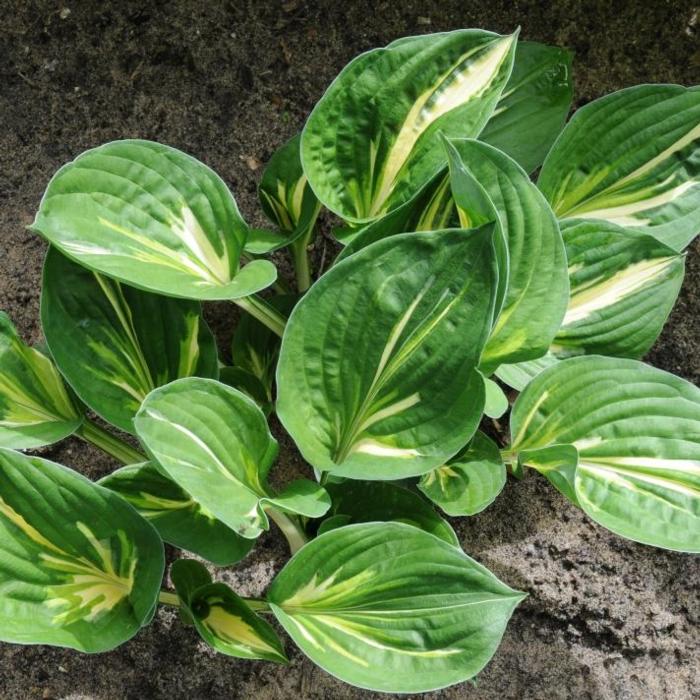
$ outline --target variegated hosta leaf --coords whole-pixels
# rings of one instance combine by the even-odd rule
[[[164,566],[163,545],[155,530],[116,494],[92,483],[77,473],[51,462],[0,448],[0,639],[14,643],[49,644],[90,652],[107,651],[128,640],[149,622],[158,597]]]
[[[503,151],[516,161],[529,174],[541,165],[552,144],[563,127],[571,105],[573,93],[573,85],[571,69],[572,53],[565,49],[532,42],[520,41],[516,47],[512,72],[493,115],[480,134],[479,139]]]
[[[547,157],[537,182],[560,219],[585,218],[609,221],[624,227],[640,229],[677,250],[681,250],[700,232],[700,87],[686,88],[676,85],[642,85],[622,90],[592,102],[576,112]]]
[[[192,560],[177,560],[171,568],[171,576],[183,606],[188,614],[203,640],[218,652],[234,657],[248,659],[261,659],[282,663],[287,663],[282,644],[274,629],[251,609],[233,590],[223,583],[212,583],[209,574],[201,564]]]
[[[259,188],[259,196],[262,207],[268,218],[278,226],[277,241],[273,246],[265,244],[264,249],[247,244],[245,249],[253,253],[268,252],[299,241],[299,245],[307,246],[321,207],[301,166],[300,151],[301,134],[298,134],[281,146],[273,155],[266,167]]]
[[[338,264],[325,274],[295,307],[285,330],[278,368],[278,415],[304,456],[314,468],[357,479],[395,479],[422,474],[454,455],[469,439],[477,427],[484,405],[484,383],[475,368],[491,326],[497,277],[492,241],[493,226],[474,231],[455,230],[401,235],[377,242]]]
[[[571,294],[567,311],[551,350],[557,356],[593,354],[639,358],[649,350],[659,335],[680,291],[684,274],[684,257],[651,236],[634,231],[629,231],[609,222],[592,220],[573,220],[564,223],[563,230],[569,268]]]
[[[198,299],[234,299],[251,294],[272,284],[276,277],[276,270],[270,261],[255,260],[239,270],[239,260],[248,232],[233,197],[222,180],[210,169],[195,159],[175,149],[149,141],[127,140],[109,143],[84,153],[60,169],[51,180],[32,228],[67,255],[92,269],[141,288],[178,297]]]
[[[345,246],[337,258],[339,261],[377,241],[388,237],[407,232],[439,230],[447,228],[458,228],[460,225],[450,186],[449,174],[445,169],[422,187],[420,191],[409,200],[383,216],[363,226],[356,228],[352,234],[347,236],[341,241]]]
[[[497,445],[483,433],[477,432],[469,446],[446,464],[422,476],[418,486],[423,493],[450,516],[473,515],[483,510],[495,500],[506,483],[506,470]]]
[[[155,388],[178,378],[194,375],[218,377],[218,361],[215,341],[201,315],[198,302],[175,299],[138,290],[80,266],[52,248],[47,255],[44,267],[41,312],[43,330],[52,355],[69,383],[84,402],[107,421],[133,434],[133,418],[148,393]]]
[[[219,381],[240,391],[250,397],[261,409],[266,416],[269,416],[273,408],[271,399],[265,387],[258,377],[239,367],[222,367],[219,371]]]
[[[254,540],[242,538],[212,515],[179,486],[160,472],[153,464],[148,462],[121,468],[102,479],[99,483],[122,497],[156,528],[163,540],[181,549],[192,552],[219,566],[227,566],[242,560],[253,547]]]
[[[477,137],[492,114],[511,72],[517,34],[502,36],[479,30],[460,30],[453,32],[401,39],[384,48],[370,51],[356,58],[340,73],[312,112],[302,135],[302,163],[312,188],[322,203],[345,219],[357,222],[375,219],[408,200],[447,163],[439,138],[440,131],[449,136]]]
[[[39,351],[24,344],[7,315],[0,311],[0,447],[9,447],[18,449],[33,448],[59,441],[77,430],[83,420],[70,397],[59,373],[51,360]]]
[[[700,389],[682,379],[634,360],[587,356],[563,360],[536,377],[515,402],[511,418],[512,452],[519,455],[522,462],[544,472],[552,481],[551,470],[556,465],[562,480],[570,482],[573,470],[575,501],[594,520],[616,533],[633,540],[673,550],[700,552]],[[545,449],[555,447],[556,454],[542,454]],[[561,449],[569,445],[568,455]]]
[[[525,595],[509,588],[459,549],[418,528],[399,523],[369,523],[341,527],[318,537],[302,548],[275,578],[267,597],[279,622],[309,658],[334,676],[359,687],[386,692],[420,692],[440,688],[471,678],[485,666],[496,650],[512,612]]]
[[[553,365],[558,361],[556,357],[549,352],[538,359],[511,364],[503,364],[495,372],[496,376],[504,383],[517,391],[522,391],[532,379],[545,369]]]
[[[467,169],[484,189],[497,213],[508,250],[504,299],[502,309],[483,354],[480,366],[490,373],[501,364],[538,358],[546,352],[560,326],[565,311],[569,289],[564,246],[556,219],[544,198],[521,168],[510,158],[491,146],[474,140],[461,139],[450,142],[456,152],[451,161],[453,192],[458,183],[461,165]],[[468,191],[456,202],[462,210],[471,202]]]
[[[436,513],[435,509],[418,494],[397,484],[389,482],[344,480],[338,483],[327,482],[325,486],[331,498],[332,506],[329,512],[329,517],[345,516],[343,524],[382,521],[393,521],[402,522],[424,530],[455,546],[459,546],[459,542],[453,528]]]
[[[136,431],[150,456],[164,472],[196,500],[208,512],[243,537],[253,539],[269,526],[264,507],[270,505],[310,517],[319,517],[327,511],[330,503],[327,493],[317,484],[304,480],[294,482],[278,495],[265,483],[269,470],[277,455],[278,445],[270,433],[264,416],[256,404],[244,394],[219,382],[187,377],[150,392],[135,420]]]

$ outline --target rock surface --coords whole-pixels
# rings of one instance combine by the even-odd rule
[[[477,26],[506,33],[521,25],[523,38],[568,46],[575,51],[576,107],[613,90],[644,82],[700,83],[699,8],[692,2],[481,1],[325,2],[231,0],[211,3],[182,0],[139,2],[3,0],[0,54],[0,306],[10,314],[27,340],[39,342],[38,301],[44,242],[27,231],[51,173],[82,150],[116,138],[141,137],[163,141],[198,156],[224,176],[249,221],[261,223],[254,192],[263,164],[280,143],[299,129],[312,106],[341,67],[357,53],[410,34]],[[479,516],[454,523],[465,549],[508,583],[531,594],[515,613],[497,655],[476,681],[423,697],[488,699],[684,699],[698,697],[699,677],[700,560],[623,541],[589,521],[534,475],[521,483],[510,483],[495,505]],[[162,609],[151,626],[119,650],[95,657],[59,649],[0,645],[0,699],[35,698],[368,698],[376,695],[345,686],[312,665],[288,643],[292,663],[288,668],[213,655],[170,610]],[[697,383],[700,378],[700,244],[689,250],[685,284],[671,320],[648,360]],[[233,572],[219,574],[247,594],[260,594],[285,559],[285,545],[275,533],[264,536],[253,554]],[[73,440],[42,453],[96,478],[114,468],[109,459]],[[227,353],[234,315],[228,304],[214,304],[206,312]],[[282,477],[302,469],[288,442],[283,452]],[[331,242],[320,238],[313,256],[319,265]]]

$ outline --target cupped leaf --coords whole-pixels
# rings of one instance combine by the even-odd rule
[[[485,391],[485,400],[484,413],[489,417],[495,419],[499,418],[505,414],[509,407],[508,399],[498,383],[491,379],[484,377]]]
[[[278,620],[303,652],[315,663],[342,680],[365,689],[389,692],[420,692],[440,688],[471,678],[484,667],[496,650],[512,612],[524,595],[511,589],[455,547],[418,528],[399,523],[371,523],[346,526],[325,533],[302,548],[275,578],[267,597]]]
[[[251,294],[270,285],[276,278],[276,270],[270,261],[256,260],[239,270],[239,260],[248,232],[233,197],[222,180],[210,169],[195,159],[171,147],[147,141],[127,140],[113,142],[85,152],[59,170],[49,184],[32,228],[67,255],[90,268],[140,288],[179,297],[198,299],[234,299]]]
[[[562,129],[571,106],[573,94],[572,64],[572,53],[565,49],[521,40],[516,47],[512,72],[493,115],[480,134],[479,139],[494,146],[509,155],[527,172],[531,173],[542,164],[554,141]]]
[[[628,228],[640,229],[677,250],[683,249],[700,230],[700,87],[686,88],[676,85],[641,85],[622,90],[594,101],[576,112],[550,151],[540,173],[538,184],[560,219],[577,218],[601,219]]]
[[[557,355],[595,354],[639,358],[649,350],[660,334],[677,298],[684,277],[684,257],[651,236],[625,229],[605,221],[587,220],[573,220],[563,226],[569,269],[571,292],[568,309],[550,351]]]
[[[213,583],[206,569],[197,562],[190,560],[177,560],[171,568],[171,576],[181,602],[188,616],[205,642],[218,652],[234,657],[248,659],[261,659],[282,663],[288,663],[281,642],[271,626],[257,615],[232,589],[223,583]]]
[[[493,147],[474,140],[460,139],[451,141],[454,165],[467,168],[485,191],[497,213],[508,253],[508,266],[500,265],[499,269],[507,274],[502,309],[483,354],[481,367],[490,373],[501,364],[536,359],[546,352],[558,329],[564,316],[569,289],[564,246],[557,222],[547,202],[517,163]],[[475,199],[466,192],[456,201],[460,210],[467,208]],[[453,192],[459,181],[460,169],[456,166],[452,171]]]
[[[339,483],[326,482],[326,488],[332,500],[332,506],[329,512],[329,518],[347,518],[341,525],[379,521],[392,521],[401,522],[422,529],[455,546],[459,546],[459,542],[453,529],[420,495],[395,483],[387,482],[346,480]]]
[[[107,651],[128,640],[149,620],[157,600],[164,568],[163,544],[155,530],[116,494],[92,483],[77,473],[51,462],[0,448],[0,639],[14,643],[49,644],[90,652]]]
[[[25,345],[6,314],[0,311],[0,447],[9,447],[18,449],[33,448],[56,442],[75,432],[80,426],[83,419],[70,397],[61,377],[53,362],[38,350]]]
[[[497,446],[485,433],[477,432],[468,447],[444,465],[424,475],[418,485],[420,490],[446,513],[452,516],[473,515],[483,510],[495,500],[506,483],[506,469]]]
[[[504,383],[517,391],[523,391],[530,381],[545,369],[557,363],[558,359],[549,352],[538,359],[511,364],[502,364],[495,372],[496,376]]]
[[[270,220],[279,227],[277,247],[284,247],[300,238],[304,238],[303,245],[307,244],[320,210],[320,204],[309,184],[301,163],[300,149],[301,135],[298,134],[281,146],[273,155],[264,171],[259,188],[259,197],[263,210]]]
[[[278,367],[278,415],[304,456],[314,468],[357,479],[395,479],[422,474],[454,455],[471,437],[483,412],[484,382],[475,368],[492,322],[497,273],[492,242],[492,226],[475,231],[454,230],[405,234],[377,242],[338,264],[325,274],[296,306],[286,327]]]
[[[195,375],[217,378],[218,362],[215,340],[203,319],[198,302],[175,299],[135,289],[78,265],[51,247],[44,264],[41,314],[43,330],[53,358],[76,393],[89,407],[109,422],[125,431],[133,433],[133,418],[145,397],[153,389],[178,378]]]
[[[155,527],[163,540],[181,549],[192,552],[219,566],[227,566],[242,560],[254,546],[254,540],[242,538],[213,516],[178,485],[164,475],[152,464],[147,462],[121,468],[102,479],[99,484],[118,494],[127,501],[146,519]]]
[[[440,130],[448,136],[477,137],[492,114],[511,72],[517,34],[502,36],[479,30],[460,30],[453,32],[401,39],[384,48],[370,51],[356,58],[341,72],[314,109],[303,132],[301,148],[303,166],[312,188],[322,203],[345,219],[357,222],[375,219],[408,200],[447,163],[438,137]]]
[[[511,421],[512,449],[527,465],[551,471],[553,459],[543,459],[542,450],[555,446],[560,448],[555,455],[560,476],[570,484],[573,469],[575,500],[592,519],[616,533],[635,541],[680,551],[700,551],[700,389],[682,379],[634,360],[591,356],[563,360],[536,377],[514,403]],[[531,464],[527,453],[535,453]],[[560,449],[569,446],[568,454]]]
[[[148,453],[164,472],[196,500],[208,512],[244,538],[253,539],[269,526],[265,505],[278,505],[277,497],[266,482],[269,470],[277,455],[278,445],[270,433],[265,417],[253,400],[239,391],[214,380],[188,378],[175,381],[150,393],[135,419],[136,430]],[[286,510],[316,517],[330,506],[327,494],[317,483],[308,486],[295,482],[279,495],[279,506]]]

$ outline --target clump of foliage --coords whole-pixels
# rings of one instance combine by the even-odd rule
[[[270,614],[315,663],[350,684],[383,691],[412,692],[438,688],[476,676],[495,652],[510,616],[523,597],[464,553],[449,523],[438,514],[472,516],[495,500],[508,478],[534,469],[601,526],[640,543],[686,552],[700,551],[700,391],[690,383],[638,361],[658,336],[682,285],[685,248],[700,228],[700,89],[658,84],[629,88],[587,104],[564,126],[573,94],[568,52],[477,29],[400,40],[355,58],[331,85],[299,134],[276,152],[262,177],[259,199],[275,230],[250,229],[223,181],[202,163],[168,146],[136,139],[109,143],[82,154],[55,173],[32,227],[51,244],[44,266],[41,313],[46,349],[25,346],[6,316],[0,316],[0,638],[9,642],[55,644],[90,652],[111,650],[150,622],[158,603],[176,605],[212,648],[236,657],[287,661]],[[292,556],[262,599],[243,599],[194,558],[179,559],[170,570],[174,590],[163,590],[163,540],[217,566],[231,566],[245,557],[273,520],[288,539]],[[53,443],[75,433],[125,464],[96,484],[68,468],[19,451]],[[310,476],[275,489],[267,480],[279,448],[267,425],[273,411],[298,447]],[[223,366],[199,305],[210,300],[231,300],[242,309],[229,366]],[[333,231],[344,248],[334,263],[313,285],[307,254],[323,206],[345,222]],[[298,294],[289,293],[266,254],[287,248],[297,269]],[[87,409],[138,440],[138,449],[87,417]],[[510,410],[510,439],[487,426]]]

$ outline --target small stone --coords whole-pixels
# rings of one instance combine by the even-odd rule
[[[70,15],[71,14],[71,10],[69,8],[65,7],[60,10],[59,15],[60,19],[63,20],[67,19]]]

